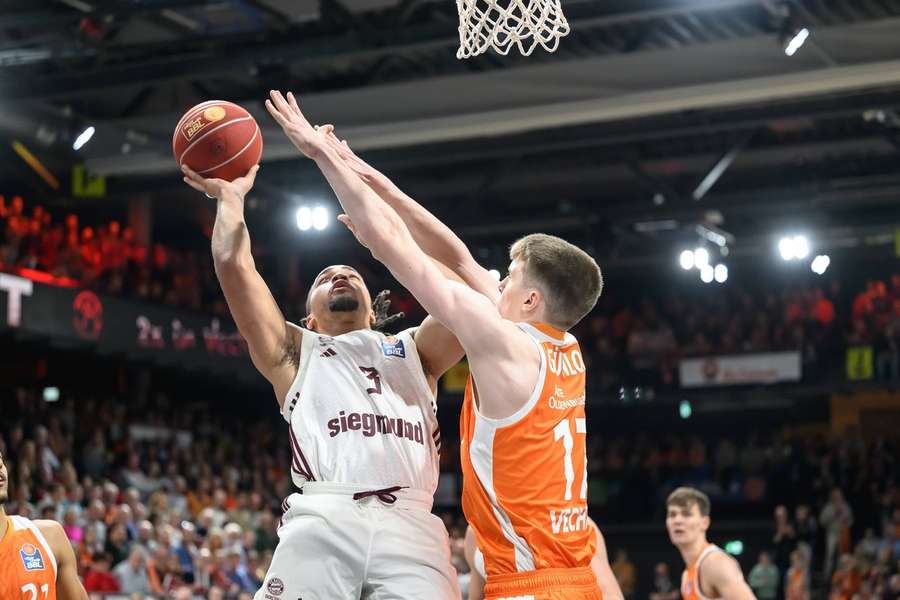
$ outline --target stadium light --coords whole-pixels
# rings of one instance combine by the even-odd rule
[[[695,249],[693,254],[694,260],[694,265],[699,269],[709,265],[709,253],[704,247],[700,247]]]
[[[302,231],[307,231],[313,227],[313,221],[312,212],[308,206],[300,206],[296,212],[296,223],[298,228]]]
[[[682,419],[687,419],[691,417],[692,413],[692,407],[690,402],[686,400],[682,400],[679,405],[679,414]]]
[[[313,208],[311,220],[314,228],[318,231],[322,231],[328,227],[329,215],[327,208],[320,205]]]
[[[795,55],[798,50],[804,45],[810,34],[809,30],[806,28],[801,28],[786,45],[784,51],[786,55],[790,57]]]
[[[740,540],[730,540],[725,543],[723,547],[728,554],[735,556],[739,556],[743,553],[744,547],[744,543]]]
[[[786,261],[797,259],[802,259],[808,256],[810,251],[809,242],[805,236],[801,235],[783,237],[779,240],[778,247],[779,253],[782,259]]]
[[[705,283],[711,283],[714,279],[714,271],[713,267],[707,264],[703,266],[700,270],[700,276],[701,280]]]
[[[827,255],[817,255],[813,260],[811,264],[811,270],[818,275],[822,275],[827,269],[830,264],[830,257]]]
[[[60,393],[58,387],[48,386],[43,389],[42,395],[45,402],[55,402],[59,400]]]
[[[76,151],[80,150],[84,145],[88,143],[93,136],[95,132],[95,126],[89,126],[78,135],[74,142],[72,147]]]
[[[714,278],[716,282],[720,283],[724,283],[728,278],[728,267],[724,264],[717,264],[714,269]]]
[[[680,253],[679,259],[679,263],[682,269],[686,270],[690,270],[694,267],[695,261],[694,252],[690,250],[685,250]]]
[[[500,281],[501,277],[501,274],[499,270],[495,269],[491,269],[490,268],[489,273],[495,280]]]

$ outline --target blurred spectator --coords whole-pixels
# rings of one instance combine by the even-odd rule
[[[151,593],[150,583],[147,572],[146,562],[147,558],[143,549],[136,547],[130,551],[127,559],[116,566],[113,570],[113,574],[118,582],[121,591],[126,594],[141,594],[145,595]]]
[[[751,588],[759,600],[774,600],[778,595],[778,590],[780,582],[780,577],[779,570],[772,562],[768,552],[761,552],[758,557],[758,561],[751,570],[747,579],[748,584]]]
[[[853,522],[853,514],[851,508],[847,505],[842,492],[839,488],[833,488],[828,502],[823,508],[820,514],[820,523],[826,534],[825,556],[823,570],[827,578],[831,575],[835,556],[838,552],[845,553],[849,551],[849,542],[850,528]]]
[[[649,596],[649,600],[678,600],[680,597],[680,590],[674,586],[670,574],[668,564],[661,562],[655,565],[654,571],[653,590]]]
[[[626,550],[620,548],[616,552],[616,557],[613,563],[610,565],[613,573],[626,599],[627,600],[633,597],[637,582],[637,574],[636,569],[633,563],[629,561]]]
[[[84,587],[87,592],[119,592],[121,589],[118,580],[109,571],[111,560],[111,556],[107,553],[95,553],[92,558],[92,567],[87,573],[84,578]]]
[[[795,551],[791,554],[790,561],[790,567],[785,578],[785,600],[810,600],[809,580],[808,563],[804,554],[800,551]]]

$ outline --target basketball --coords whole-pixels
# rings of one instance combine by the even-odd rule
[[[227,101],[213,100],[199,104],[188,110],[180,120],[173,135],[173,153],[179,166],[185,164],[204,178],[218,178],[231,181],[244,175],[260,161],[263,145],[261,132],[255,120],[243,107]]]

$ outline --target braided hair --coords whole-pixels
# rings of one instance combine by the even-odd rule
[[[372,329],[383,333],[386,327],[395,323],[405,317],[405,313],[402,311],[391,315],[389,312],[391,301],[389,297],[391,292],[389,289],[384,289],[376,295],[372,303],[372,307],[375,314],[375,323],[373,324]],[[300,321],[301,327],[307,328],[308,316]]]
[[[373,309],[375,313],[375,322],[372,329],[380,332],[384,332],[386,327],[404,318],[406,314],[401,311],[390,316],[389,311],[391,301],[389,297],[391,292],[389,289],[385,289],[378,293],[373,302]]]

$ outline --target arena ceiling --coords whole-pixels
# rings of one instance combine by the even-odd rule
[[[900,219],[900,0],[567,0],[563,4],[573,30],[554,55],[537,51],[531,57],[487,55],[459,62],[455,2],[428,0],[47,0],[42,2],[7,0],[0,15],[0,129],[8,139],[20,139],[51,165],[61,168],[81,158],[123,194],[181,185],[170,151],[171,130],[185,108],[212,97],[233,100],[252,110],[263,128],[266,147],[260,185],[271,206],[287,203],[322,180],[275,129],[260,103],[269,89],[294,89],[311,121],[336,123],[340,136],[473,239],[540,228],[587,239],[599,254],[642,261],[674,238],[695,236],[698,223],[738,239],[735,248],[750,253],[778,228],[803,225],[834,244],[888,243]],[[78,154],[71,150],[71,138],[89,123],[98,129],[94,139]],[[794,57],[785,55],[785,44],[804,26],[812,33]],[[5,158],[1,176],[8,180],[22,167]]]

